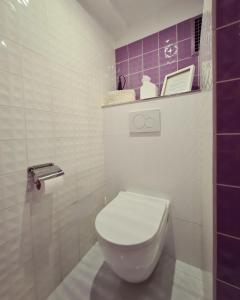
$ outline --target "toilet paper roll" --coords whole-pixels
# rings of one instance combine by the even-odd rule
[[[53,193],[53,192],[58,190],[60,186],[64,183],[64,179],[63,176],[58,176],[60,177],[57,177],[47,180],[41,182],[42,186],[41,189],[42,191],[45,195]]]

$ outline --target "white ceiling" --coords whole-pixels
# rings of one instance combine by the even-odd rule
[[[195,9],[198,14],[202,7],[203,0],[78,0],[82,6],[104,29],[108,31],[115,41],[119,41],[130,32],[136,34],[138,32],[146,31],[146,27],[150,28],[153,24],[160,23],[162,18],[163,20],[166,14],[174,14],[177,18],[179,9],[182,10]]]

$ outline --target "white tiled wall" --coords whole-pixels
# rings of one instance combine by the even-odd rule
[[[113,82],[112,66],[114,61],[112,42],[104,32],[100,29],[75,0],[0,0],[0,300],[43,300],[52,291],[95,241],[93,222],[95,215],[103,204],[104,193],[102,125],[102,113],[99,107],[105,92],[110,89]],[[27,166],[50,161],[59,164],[66,173],[65,182],[56,193],[42,197],[26,192],[27,183],[26,172]]]
[[[206,99],[203,93],[192,93],[187,95],[169,97],[152,101],[143,101],[138,103],[104,108],[105,168],[108,200],[112,199],[121,190],[128,190],[152,195],[165,197],[171,201],[171,216],[167,244],[167,250],[171,255],[175,255],[177,259],[201,268],[203,264],[202,255],[202,206],[204,199],[203,191],[205,187],[202,182],[204,178],[208,178],[212,171],[211,163],[206,167],[207,162],[204,153],[211,153],[211,138],[202,140],[202,132],[207,133],[211,125],[207,121],[210,114],[207,109],[211,107],[211,102]],[[159,109],[161,113],[161,135],[152,134],[130,135],[128,125],[129,112],[132,112],[146,109]]]

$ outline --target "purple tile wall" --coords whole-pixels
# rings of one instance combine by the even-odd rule
[[[216,203],[217,228],[216,229],[217,251],[217,273],[216,296],[217,300],[235,300],[240,299],[240,55],[240,0],[215,0],[216,16],[216,62],[215,64],[216,76],[215,88],[216,92],[216,125],[217,145],[216,162],[217,166],[216,183],[217,196]]]
[[[117,83],[119,75],[124,75],[127,80],[126,88],[131,88],[135,89],[138,100],[139,98],[142,75],[149,75],[153,83],[157,84],[160,87],[159,94],[163,83],[165,75],[175,71],[191,64],[195,64],[196,68],[193,89],[199,89],[199,80],[198,55],[192,55],[192,47],[193,31],[192,29],[193,19],[189,19],[185,21],[154,34],[151,35],[115,50]]]

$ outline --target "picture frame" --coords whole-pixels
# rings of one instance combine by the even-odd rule
[[[192,89],[193,80],[194,76],[195,68],[194,64],[189,66],[181,69],[172,73],[166,75],[164,79],[163,87],[161,92],[161,96],[171,95],[176,94],[187,92],[190,92]]]

